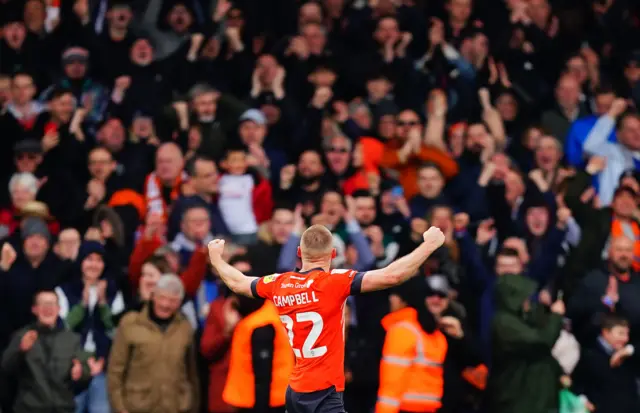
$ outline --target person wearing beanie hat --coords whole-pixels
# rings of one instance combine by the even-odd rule
[[[23,241],[25,241],[29,238],[33,236],[39,236],[46,240],[48,244],[51,239],[51,235],[49,231],[48,227],[46,223],[42,218],[36,217],[28,217],[22,221],[20,230],[20,234]]]
[[[93,378],[88,388],[76,396],[76,411],[109,412],[106,379],[103,372],[105,361],[109,354],[111,341],[116,325],[115,321],[118,314],[124,311],[125,307],[124,297],[113,278],[105,271],[105,250],[103,245],[96,241],[84,241],[80,247],[77,261],[81,277],[72,280],[60,286],[55,289],[60,307],[60,316],[65,322],[68,328],[81,336],[81,343],[83,350],[92,356],[91,367]]]

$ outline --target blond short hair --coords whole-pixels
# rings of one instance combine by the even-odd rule
[[[333,247],[333,237],[330,231],[324,225],[311,225],[302,235],[300,243],[303,258],[317,259],[331,254]]]

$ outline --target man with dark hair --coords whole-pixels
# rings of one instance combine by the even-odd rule
[[[640,398],[637,391],[636,372],[637,357],[634,357],[634,348],[629,343],[630,330],[628,321],[615,314],[608,314],[602,319],[600,336],[588,346],[583,347],[580,360],[573,374],[573,392],[587,398],[592,407],[598,412],[609,413],[632,413],[640,410]]]
[[[569,130],[565,144],[565,157],[568,164],[577,167],[583,167],[585,163],[583,151],[583,146],[590,132],[596,123],[599,116],[605,115],[610,109],[616,97],[614,89],[607,85],[603,85],[594,91],[595,114],[583,117],[574,121]],[[612,129],[607,138],[609,142],[616,142],[616,137],[615,130]]]
[[[278,259],[283,247],[294,230],[295,223],[302,217],[297,216],[288,204],[280,203],[275,206],[270,220],[259,233],[259,239],[257,244],[248,248],[247,255],[253,267],[260,273],[273,273],[277,271]]]

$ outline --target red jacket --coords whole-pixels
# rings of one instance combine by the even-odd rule
[[[272,190],[270,182],[263,178],[254,178],[256,182],[255,186],[253,190],[252,199],[254,215],[258,224],[267,221],[271,218],[273,207]]]
[[[223,297],[219,297],[210,303],[210,310],[205,325],[200,345],[201,354],[209,361],[209,375],[208,406],[209,412],[216,413],[232,413],[236,410],[224,402],[222,396],[228,374],[230,361],[230,351],[231,335],[225,338],[224,333],[225,322],[223,306],[227,299]]]

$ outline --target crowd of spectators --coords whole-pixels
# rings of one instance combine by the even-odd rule
[[[3,412],[81,413],[276,412],[267,391],[272,374],[269,362],[273,343],[252,339],[256,396],[248,406],[230,405],[228,375],[235,327],[263,303],[231,295],[209,267],[206,246],[215,236],[227,239],[227,260],[247,275],[261,276],[295,269],[301,232],[311,224],[324,224],[333,232],[337,254],[333,266],[364,271],[382,267],[416,247],[430,224],[446,233],[446,244],[427,261],[410,290],[440,325],[448,343],[436,409],[441,412],[534,413],[558,412],[562,388],[578,395],[585,409],[601,413],[640,413],[640,362],[633,350],[640,339],[640,2],[617,0],[0,0],[0,183],[6,190],[0,191],[0,293],[1,407]],[[348,298],[347,309],[345,402],[350,413],[396,412],[377,398],[388,314],[414,302],[403,289]]]

